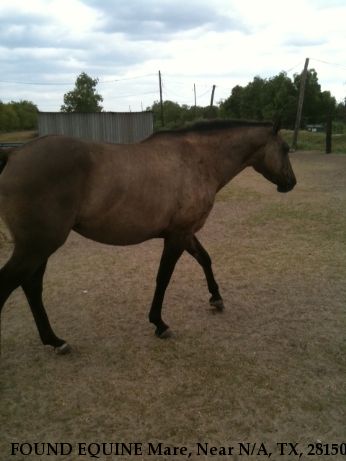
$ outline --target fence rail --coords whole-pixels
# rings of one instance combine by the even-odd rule
[[[38,130],[40,136],[51,134],[60,134],[92,140],[113,143],[122,143],[127,144],[141,141],[153,133],[153,116],[152,112],[137,112],[121,113],[111,112],[89,113],[82,113],[40,112],[38,115]]]

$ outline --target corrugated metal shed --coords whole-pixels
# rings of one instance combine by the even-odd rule
[[[38,130],[40,136],[51,134],[60,134],[92,140],[113,143],[132,143],[141,141],[153,133],[153,116],[152,112],[139,112],[119,113],[115,112],[81,113],[47,112],[40,112],[38,115]]]

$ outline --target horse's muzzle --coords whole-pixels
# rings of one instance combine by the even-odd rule
[[[277,187],[277,191],[281,193],[286,193],[290,191],[294,188],[296,184],[296,180],[295,179],[283,184],[279,184]]]

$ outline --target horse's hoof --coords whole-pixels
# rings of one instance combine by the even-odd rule
[[[167,339],[172,337],[173,335],[172,331],[168,328],[167,329],[162,332],[161,332],[157,329],[155,332],[155,334],[158,338],[163,339]]]
[[[64,355],[70,353],[72,349],[71,350],[71,346],[67,343],[66,342],[61,345],[62,346],[56,347],[55,346],[55,350],[56,354],[60,355]]]
[[[211,298],[210,303],[210,305],[216,308],[217,311],[222,312],[225,308],[224,304],[222,299],[212,300]]]

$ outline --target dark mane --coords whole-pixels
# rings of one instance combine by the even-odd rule
[[[171,129],[166,129],[160,130],[155,133],[150,137],[157,136],[163,134],[179,134],[192,132],[196,132],[200,133],[233,128],[250,127],[271,127],[274,125],[270,122],[263,122],[243,120],[212,119],[214,120],[204,120],[189,124],[186,125],[179,128]]]

